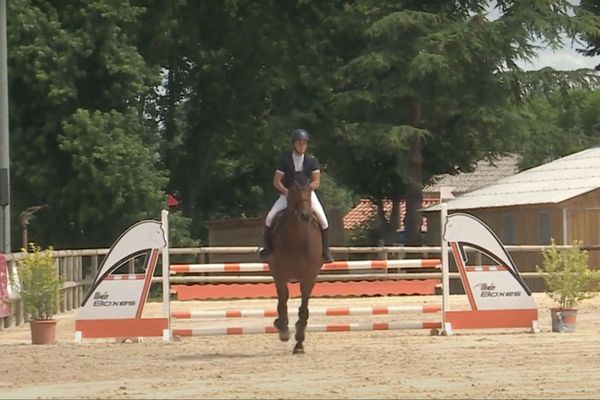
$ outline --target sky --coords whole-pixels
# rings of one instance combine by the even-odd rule
[[[600,56],[592,57],[585,57],[574,50],[584,46],[579,43],[574,43],[565,37],[564,40],[564,46],[560,49],[554,51],[550,48],[542,48],[538,53],[538,57],[527,63],[523,62],[518,63],[521,68],[528,70],[535,70],[547,67],[551,67],[558,70],[572,70],[584,68],[588,68],[592,69],[596,66],[600,64]],[[493,1],[487,6],[487,19],[494,20],[500,17],[500,13],[495,7],[495,2]],[[578,5],[581,0],[571,0],[572,5]]]
[[[593,69],[596,65],[600,64],[600,56],[592,57],[586,57],[580,54],[575,51],[576,48],[580,48],[583,46],[576,44],[572,45],[569,41],[562,49],[555,51],[549,48],[540,50],[537,58],[530,63],[520,63],[521,68],[529,70],[536,70],[548,66],[558,70],[571,70],[583,68],[589,68]]]

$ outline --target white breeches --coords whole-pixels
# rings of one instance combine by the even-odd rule
[[[323,230],[328,228],[328,222],[321,204],[314,190],[311,195],[311,203],[312,209],[315,213],[317,217],[318,221],[320,225]],[[276,214],[287,207],[287,199],[285,195],[280,195],[276,201],[272,208],[267,215],[265,223],[266,227],[271,227],[272,222]]]

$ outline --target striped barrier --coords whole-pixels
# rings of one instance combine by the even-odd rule
[[[399,260],[379,260],[339,261],[322,265],[322,271],[336,271],[379,270],[383,272],[391,268],[413,269],[440,268],[441,259],[401,259]],[[310,309],[310,315],[315,317],[393,315],[405,313],[437,313],[441,311],[441,305],[417,305],[413,306],[322,308]],[[311,325],[307,327],[307,332],[329,332],[416,329],[440,329],[443,322],[423,322],[395,321],[386,323]],[[252,272],[269,272],[268,263],[216,263],[214,264],[178,264],[170,265],[170,275],[198,273],[229,273]],[[175,311],[170,314],[173,320],[184,320],[208,318],[274,318],[278,316],[277,310],[247,309],[243,310],[205,310]],[[273,326],[239,327],[213,327],[209,326],[197,329],[173,329],[173,336],[242,335],[246,334],[277,333]],[[256,286],[256,283],[271,282],[272,277],[216,277],[197,277],[206,283],[203,285],[174,287],[180,300],[187,298],[182,292],[190,292],[188,299],[198,299],[208,292],[212,282],[226,281],[239,283],[248,280],[247,286]],[[379,280],[394,275],[401,275],[402,280],[390,283],[397,289],[402,287],[402,293],[409,293],[404,286],[412,280],[431,278],[430,274],[417,273],[413,274],[379,274],[370,278]],[[363,282],[346,282],[354,285],[354,291],[346,292],[346,295],[364,295],[368,293]],[[230,285],[224,283],[220,288],[228,290],[218,290],[220,296],[226,298]],[[439,272],[432,275],[436,277],[429,286],[433,287],[441,282]],[[181,277],[181,281],[197,281],[194,276]],[[337,292],[337,288],[330,288],[324,291],[332,296]],[[369,275],[351,275],[354,280],[361,280]],[[340,279],[340,275],[331,275],[331,280]],[[337,286],[345,282],[328,282]],[[320,291],[316,284],[315,296]],[[238,297],[246,298],[247,292]]]
[[[339,261],[322,265],[322,272],[330,272],[351,271],[351,274],[320,274],[317,278],[317,282],[313,291],[313,297],[413,295],[432,295],[436,293],[436,289],[441,283],[441,259],[400,259],[398,260],[377,260]],[[178,300],[237,299],[246,298],[276,298],[276,290],[271,275],[233,275],[237,273],[269,273],[268,263],[215,263],[213,264],[170,264],[170,282],[177,284],[172,286]],[[403,273],[389,273],[389,269],[402,269]],[[190,275],[195,274],[215,273],[220,275],[201,276]],[[299,297],[299,292],[292,289],[291,297]]]
[[[453,329],[519,328],[529,327],[539,332],[537,309],[530,291],[523,281],[512,259],[495,234],[484,224],[473,216],[460,213],[447,215],[446,205],[442,203],[440,220],[442,231],[440,253],[442,259],[345,261],[324,264],[322,271],[350,271],[363,270],[361,280],[372,279],[367,283],[400,286],[409,281],[412,286],[429,278],[436,284],[441,274],[442,305],[331,308],[311,309],[312,316],[394,315],[407,312],[432,313],[440,312],[441,321],[400,321],[342,324],[308,325],[307,332],[330,332],[423,329],[441,330],[450,336]],[[173,336],[236,335],[278,332],[273,326],[237,327],[203,327],[196,329],[174,329],[171,321],[199,318],[227,318],[276,317],[276,310],[243,310],[171,311],[171,283],[181,278],[199,283],[191,291],[207,291],[215,286],[221,297],[225,287],[236,285],[245,280],[256,286],[271,284],[264,281],[269,276],[228,276],[219,284],[216,276],[191,276],[170,277],[177,274],[216,273],[269,272],[268,264],[262,263],[239,263],[171,265],[169,261],[168,228],[168,212],[164,209],[161,221],[142,221],[133,225],[119,237],[107,254],[76,317],[76,340],[125,336],[162,336],[164,341],[170,341]],[[169,268],[162,273],[163,314],[161,318],[143,318],[143,307],[147,298],[160,251],[163,265]],[[470,308],[452,311],[449,302],[449,246],[452,253]],[[325,294],[332,293],[334,283],[345,284],[343,295],[361,295],[365,293],[365,281],[355,282],[352,274],[329,274],[336,282],[316,282],[315,293],[322,288]],[[145,253],[144,274],[118,274],[124,260]],[[498,266],[466,265],[474,259],[467,256],[467,248],[476,250],[497,262]],[[440,272],[427,271],[396,274],[386,272],[391,269],[441,268]],[[381,294],[382,288],[375,290],[371,295]],[[343,292],[336,288],[337,295]],[[434,287],[430,281],[428,287]]]
[[[438,321],[406,322],[400,322],[359,323],[343,324],[308,325],[305,332],[347,332],[370,331],[412,330],[421,329],[442,329],[442,322]],[[182,337],[199,336],[230,335],[241,335],[256,334],[277,333],[278,331],[274,326],[252,326],[250,327],[212,327],[188,329],[172,329],[173,335]],[[290,327],[290,331],[293,331],[293,327]]]
[[[441,311],[441,305],[417,305],[413,306],[404,306],[370,307],[372,306],[360,307],[332,308],[315,308],[310,310],[311,316],[325,317],[328,316],[356,316],[379,315],[394,315],[406,313],[437,313]],[[243,309],[241,310],[206,310],[174,311],[171,315],[173,319],[219,318],[246,318],[269,317],[278,317],[277,310],[273,309],[266,310],[256,309]]]
[[[324,264],[321,270],[326,271],[374,270],[384,270],[392,268],[403,268],[407,269],[422,268],[441,268],[441,259],[400,259],[398,260],[372,260],[350,261],[340,261]],[[269,268],[268,263],[217,263],[213,264],[178,264],[170,266],[170,274],[191,273],[216,273],[220,272],[224,273],[247,272],[269,272]]]

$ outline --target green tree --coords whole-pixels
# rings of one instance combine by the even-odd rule
[[[517,136],[522,119],[521,105],[530,95],[568,85],[576,78],[583,83],[590,75],[586,72],[570,75],[550,70],[525,72],[518,67],[517,62],[530,59],[537,51],[532,39],[537,39],[552,47],[561,44],[561,33],[573,38],[576,33],[597,31],[598,18],[563,0],[540,2],[506,1],[379,1],[363,0],[352,3],[348,10],[361,22],[353,41],[356,51],[339,70],[336,90],[332,100],[338,122],[335,139],[336,170],[342,171],[343,182],[359,193],[367,195],[379,202],[384,198],[391,198],[396,206],[402,197],[407,201],[406,227],[408,244],[419,244],[421,193],[422,184],[436,174],[470,169],[476,160],[508,150]],[[486,10],[493,3],[500,17],[493,20],[488,17]],[[391,224],[384,224],[383,234],[394,231],[396,218],[391,218]],[[391,215],[397,215],[397,206]]]
[[[132,111],[125,114],[114,111],[107,113],[80,110],[69,120],[64,123],[63,132],[59,137],[60,150],[69,155],[74,175],[61,186],[59,194],[66,219],[73,222],[72,228],[77,230],[85,239],[85,243],[100,243],[124,229],[133,222],[150,217],[156,217],[164,205],[166,196],[161,189],[166,183],[166,174],[157,172],[154,166],[157,153],[156,140],[152,147],[148,142],[148,135],[136,113]],[[69,195],[77,192],[77,196]]]
[[[536,166],[598,144],[600,137],[600,91],[576,90],[574,91],[558,92],[548,96],[538,96],[524,107],[524,122],[514,151],[522,155],[520,168],[524,169]]]
[[[195,236],[205,235],[204,220],[215,218],[257,215],[265,211],[276,196],[271,185],[273,171],[282,151],[288,146],[290,130],[299,127],[307,128],[316,138],[325,139],[324,105],[331,86],[329,81],[333,68],[331,61],[336,55],[329,40],[330,32],[336,28],[327,22],[343,2],[270,1],[256,2],[232,1],[214,2],[163,2],[139,0],[139,4],[147,8],[143,18],[155,23],[144,27],[138,38],[143,56],[165,71],[165,91],[157,100],[164,142],[161,153],[163,163],[171,172],[169,188],[180,193],[183,213],[193,218]],[[321,141],[317,139],[311,147],[319,153]]]
[[[48,210],[36,214],[38,221],[31,226],[36,241],[61,246],[106,246],[122,228],[143,216],[158,216],[164,174],[156,168],[157,125],[148,116],[146,97],[159,82],[159,70],[148,67],[135,46],[138,19],[144,10],[125,1],[105,0],[52,2],[43,0],[11,0],[8,5],[9,79],[11,118],[13,209],[17,218],[19,211],[31,205],[48,204]]]
[[[596,31],[585,31],[581,36],[585,45],[583,48],[578,49],[579,52],[587,56],[593,57],[600,54],[600,34]],[[600,3],[596,0],[582,0],[579,2],[580,6],[578,9],[581,14],[586,15],[592,14],[596,16],[600,15]],[[596,71],[600,69],[600,64],[595,67]]]

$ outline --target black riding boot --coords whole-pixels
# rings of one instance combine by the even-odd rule
[[[323,263],[329,263],[334,262],[334,260],[330,253],[329,248],[329,240],[328,229],[325,229],[321,231],[322,237],[322,255]]]
[[[266,226],[264,227],[263,236],[263,244],[262,248],[259,249],[259,255],[264,259],[265,259],[270,255],[272,250],[271,239],[271,228]]]

